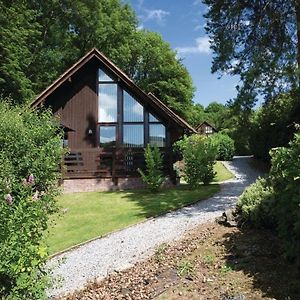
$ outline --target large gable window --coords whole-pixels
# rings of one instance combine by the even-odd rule
[[[114,81],[115,80],[100,68],[98,71],[98,113],[99,135],[99,146],[104,148],[115,147],[117,140],[117,135],[118,109],[118,84]]]
[[[123,118],[124,122],[143,122],[144,120],[143,106],[137,101],[129,94],[125,91],[124,92],[124,105],[123,109],[124,113],[124,117]]]
[[[123,145],[126,147],[144,147],[144,109],[142,105],[127,92],[124,89],[123,96]]]
[[[99,107],[98,114],[99,112],[98,120],[99,122],[104,123],[108,123],[117,122],[117,114],[118,92],[118,87],[116,83],[100,83],[99,86]]]
[[[98,75],[98,146],[105,148],[110,148],[123,145],[122,146],[126,148],[143,148],[148,142],[151,146],[166,147],[166,128],[155,112],[148,112],[140,102],[140,101],[123,88],[122,84],[120,83],[107,72],[99,68]]]

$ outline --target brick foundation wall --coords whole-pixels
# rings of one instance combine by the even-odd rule
[[[122,190],[133,189],[146,188],[145,183],[139,178],[118,178],[118,184],[114,185],[113,181],[109,178],[92,178],[90,179],[65,179],[62,184],[64,194],[65,193],[83,192],[102,191]],[[174,186],[169,178],[168,178],[163,186],[165,188]]]

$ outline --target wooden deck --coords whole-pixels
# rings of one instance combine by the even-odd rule
[[[134,177],[139,176],[138,168],[145,169],[144,148],[125,148],[105,149],[95,148],[93,149],[72,149],[66,157],[65,156],[63,170],[64,178],[105,178]],[[171,149],[164,149],[160,151],[163,153],[164,161],[164,173],[171,177],[175,176],[173,169],[173,155]]]

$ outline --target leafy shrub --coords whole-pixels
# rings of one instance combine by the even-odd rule
[[[163,167],[163,158],[161,153],[158,147],[157,146],[153,147],[152,147],[148,144],[146,148],[144,153],[146,165],[146,174],[143,170],[139,169],[138,170],[141,176],[143,181],[147,184],[150,189],[150,190],[154,192],[158,190],[164,181],[165,179],[163,175],[162,169]]]
[[[217,148],[217,160],[232,160],[233,157],[235,153],[235,148],[233,139],[230,138],[227,134],[221,133],[216,133],[210,137],[215,144]]]
[[[279,236],[283,238],[285,242],[285,247],[287,256],[297,260],[298,265],[300,266],[300,133],[295,135],[294,140],[290,142],[288,147],[282,147],[271,152],[272,161],[272,165],[270,173],[273,188],[276,196],[275,211],[278,227],[277,229]]]
[[[213,168],[215,161],[217,150],[214,144],[211,139],[204,136],[199,135],[195,134],[188,137],[186,136],[181,140],[176,143],[182,153],[184,161],[184,178],[189,185],[193,188],[195,188],[202,183],[207,184],[212,181],[215,175],[214,169]]]
[[[274,228],[275,224],[273,208],[274,208],[274,192],[272,187],[268,186],[268,181],[264,178],[259,178],[243,192],[237,203],[237,208],[242,218],[242,221],[249,223],[256,227],[260,227],[261,226],[265,227]]]
[[[57,183],[60,176],[59,165],[63,153],[60,136],[58,134],[59,127],[53,119],[49,110],[42,113],[31,112],[25,108],[13,108],[0,101],[0,160],[1,164],[0,173],[0,212],[1,216],[0,231],[0,298],[11,299],[46,299],[44,290],[47,282],[46,274],[43,266],[47,258],[47,249],[43,241],[43,234],[46,229],[49,215],[56,211],[56,203],[54,198],[57,194]]]
[[[272,165],[268,179],[259,179],[244,192],[238,202],[238,207],[244,220],[256,226],[273,226],[276,230],[278,234],[284,241],[286,256],[297,261],[296,262],[300,267],[300,133],[295,135],[294,140],[289,143],[288,147],[283,147],[275,149],[271,151]]]

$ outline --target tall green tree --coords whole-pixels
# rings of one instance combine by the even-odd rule
[[[172,50],[169,44],[165,42],[159,34],[152,32],[143,30],[141,31],[137,31],[134,37],[132,48],[129,55],[129,60],[124,68],[145,91],[154,93],[159,98],[184,117],[189,117],[189,113],[193,110],[193,104],[192,100],[194,91],[191,78],[187,70],[180,61],[176,57],[176,52]]]
[[[40,26],[36,20],[36,12],[28,7],[23,1],[19,1],[0,1],[0,70],[0,94],[5,97],[13,97],[16,102],[22,102],[22,99],[27,99],[33,97],[34,93],[32,88],[33,82],[28,70],[34,62],[33,54],[35,47],[39,44]]]
[[[41,1],[37,0],[15,1],[0,0],[0,8],[3,12],[0,16],[0,31],[1,35],[0,50],[1,59],[0,64],[0,93],[11,96],[21,102],[29,101],[45,88],[63,72],[93,47],[96,47],[129,75],[134,78],[139,85],[148,92],[152,92],[180,114],[186,117],[193,115],[193,106],[192,102],[193,92],[192,80],[186,69],[168,44],[158,34],[147,31],[139,31],[136,15],[130,6],[118,0],[69,0],[59,1],[55,0]]]
[[[214,55],[212,72],[225,72],[240,76],[242,83],[238,88],[238,95],[237,100],[241,107],[250,108],[254,106],[257,93],[263,93],[269,99],[279,93],[299,87],[299,73],[298,68],[300,61],[300,2],[296,0],[288,0],[284,1],[278,0],[256,0],[250,1],[233,0],[229,1],[219,0],[203,0],[209,9],[206,15],[207,23],[206,29],[211,39]]]

